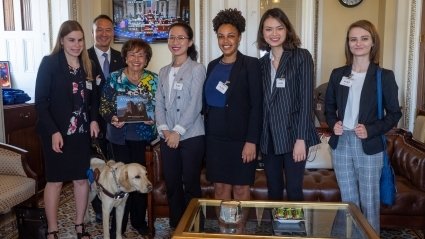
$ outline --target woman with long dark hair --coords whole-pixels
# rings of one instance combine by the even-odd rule
[[[204,129],[203,118],[201,114],[202,104],[202,88],[205,78],[205,67],[197,61],[197,53],[193,39],[193,32],[190,26],[185,23],[174,23],[169,29],[168,47],[172,55],[172,62],[160,70],[158,89],[156,96],[156,122],[158,131],[161,138],[160,145],[163,171],[166,184],[170,215],[170,226],[175,229],[189,202],[192,198],[201,198],[200,175],[202,161],[204,154]]]

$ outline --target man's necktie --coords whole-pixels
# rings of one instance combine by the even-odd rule
[[[102,56],[106,58],[105,59],[103,65],[103,72],[105,79],[109,77],[109,66],[108,55],[107,53],[103,53]]]

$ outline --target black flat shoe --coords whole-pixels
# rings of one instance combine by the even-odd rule
[[[77,224],[75,225],[75,229],[77,233],[77,239],[81,239],[86,238],[90,239],[91,237],[91,235],[89,233],[85,231],[85,227],[84,223],[80,223],[82,224]],[[78,232],[77,228],[80,227],[82,228],[81,232]]]

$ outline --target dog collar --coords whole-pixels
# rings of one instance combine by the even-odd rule
[[[127,197],[129,193],[128,192],[124,192],[121,190],[116,177],[115,169],[109,166],[113,175],[114,181],[118,189],[118,192],[114,194],[110,192],[102,185],[98,182],[100,171],[97,169],[96,169],[98,172],[95,171],[95,180],[98,187],[98,191],[101,192],[102,192],[109,197],[115,199],[120,199],[125,198]]]
[[[105,188],[100,183],[96,182],[98,186],[98,191],[101,192],[102,192],[107,196],[114,199],[120,199],[125,198],[127,197],[129,193],[121,191],[118,192],[114,194],[110,192]]]

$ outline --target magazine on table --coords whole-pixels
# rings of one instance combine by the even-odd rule
[[[153,106],[149,104],[149,100],[142,97],[138,96],[118,95],[116,104],[117,106],[117,116],[120,122],[133,123],[143,123],[152,122],[154,118]]]

